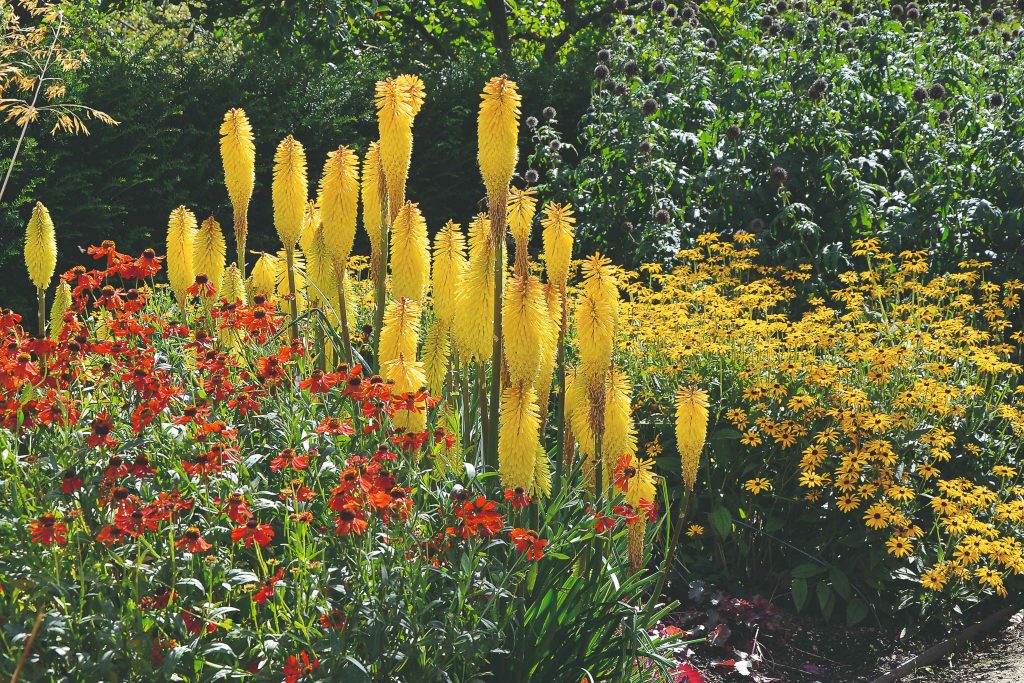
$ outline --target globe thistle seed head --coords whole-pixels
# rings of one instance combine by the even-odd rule
[[[666,65],[662,62],[658,62],[654,65],[653,70],[656,75],[661,76],[665,74],[667,69],[666,70]]]
[[[652,116],[658,112],[659,107],[657,101],[652,98],[649,98],[644,101],[642,106],[644,114],[648,116]]]
[[[610,76],[610,72],[608,68],[605,64],[598,64],[595,68],[593,74],[595,80],[602,81],[606,80]]]
[[[639,147],[639,151],[646,156],[648,156],[652,153],[653,149],[653,144],[649,141],[643,141]]]
[[[769,28],[767,32],[769,36],[774,36],[778,35],[780,31],[780,27],[777,23],[773,23]]]
[[[981,31],[980,30],[977,26],[975,26],[970,29],[969,34],[970,36],[975,37],[979,36]]]
[[[920,105],[926,102],[928,98],[928,91],[923,87],[918,86],[913,89],[911,96],[914,102]]]
[[[625,95],[628,91],[627,86],[621,82],[617,82],[612,86],[612,90],[616,95],[621,96]]]
[[[904,7],[899,4],[893,4],[890,8],[890,16],[895,19],[902,17],[904,13]]]
[[[617,12],[623,12],[627,10],[629,6],[628,0],[614,0],[613,7]]]
[[[852,27],[851,23],[847,20],[843,20],[839,25],[841,30],[845,31],[849,31]]]
[[[727,127],[725,131],[726,138],[731,141],[736,141],[741,137],[742,133],[741,129],[738,125],[732,124]]]
[[[525,121],[526,126],[531,130],[536,129],[539,124],[539,120],[533,116],[529,116]]]
[[[551,106],[546,106],[542,111],[542,115],[546,121],[550,121],[556,118],[557,112],[555,108]]]
[[[917,20],[920,16],[920,10],[916,8],[911,8],[907,10],[906,15],[909,20],[913,21]]]
[[[597,58],[598,62],[603,63],[607,63],[611,58],[611,51],[607,48],[600,48],[597,53]]]
[[[989,26],[991,22],[990,17],[984,15],[978,18],[978,26],[985,28]]]
[[[766,14],[761,17],[759,21],[759,25],[763,30],[767,30],[771,26],[774,24],[774,20],[771,16]]]
[[[770,173],[770,179],[773,184],[781,186],[787,182],[788,178],[788,172],[785,168],[777,166],[772,169]]]
[[[635,77],[639,72],[639,67],[635,60],[628,60],[625,64],[623,68],[626,75],[630,77]]]
[[[1001,8],[995,8],[992,12],[990,16],[992,21],[997,23],[1001,23],[1005,21],[1007,17],[1005,10]]]
[[[539,180],[539,175],[536,170],[531,168],[526,171],[524,175],[524,178],[526,182],[532,185],[536,184]]]
[[[718,46],[717,40],[713,38],[708,38],[705,42],[706,48],[710,50],[715,50]]]
[[[999,108],[1003,106],[1004,102],[1004,97],[1001,93],[997,92],[988,96],[987,100],[989,105],[994,108]]]
[[[650,6],[652,13],[658,14],[664,12],[666,8],[665,0],[652,0]]]
[[[928,93],[929,97],[934,100],[943,99],[946,95],[946,90],[944,86],[938,83],[935,83],[929,88]]]
[[[669,5],[666,7],[665,14],[670,18],[675,18],[678,14],[678,8],[674,5]]]
[[[665,209],[660,209],[655,212],[654,217],[656,222],[660,225],[665,225],[669,223],[671,216],[669,212]]]

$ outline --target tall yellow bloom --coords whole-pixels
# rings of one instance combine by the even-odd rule
[[[220,147],[226,187],[233,207],[234,231],[237,247],[239,269],[243,279],[245,265],[244,258],[248,230],[247,219],[248,208],[253,194],[255,170],[255,148],[252,128],[245,112],[240,108],[234,108],[226,112],[220,131]]]
[[[485,86],[482,94],[478,117],[478,163],[491,203],[500,202],[503,206],[507,199],[508,187],[518,159],[518,137],[521,97],[518,92],[516,83],[505,76],[493,77]]]
[[[55,228],[48,210],[41,202],[37,202],[33,210],[26,228],[24,248],[24,256],[30,279],[38,290],[46,290],[56,268],[57,250]]]
[[[536,190],[532,188],[522,189],[511,187],[509,192],[508,207],[508,223],[515,242],[515,246],[517,273],[525,268],[532,224],[537,208]]]
[[[195,235],[193,243],[193,269],[196,274],[205,274],[214,289],[214,300],[219,297],[225,268],[226,248],[225,239],[220,224],[211,216],[204,221]]]
[[[636,429],[632,415],[632,386],[627,374],[618,368],[613,368],[608,374],[606,385],[606,400],[604,418],[604,433],[602,437],[602,458],[605,464],[606,481],[608,481],[620,457],[624,455],[633,457],[637,451]]]
[[[277,257],[272,254],[266,253],[262,253],[258,259],[253,269],[249,279],[249,289],[254,295],[259,294],[265,297],[269,297],[273,296],[276,290],[277,282],[276,274],[280,268]]]
[[[647,524],[647,519],[644,514],[640,514],[634,519],[627,523],[627,557],[630,567],[630,571],[635,574],[643,569],[645,562],[645,544]]]
[[[442,396],[449,366],[450,354],[450,345],[448,324],[437,319],[425,337],[423,348],[423,364],[427,380],[427,386],[430,393],[435,396]]]
[[[282,243],[287,250],[293,250],[303,231],[308,197],[305,151],[301,143],[289,134],[279,145],[276,151],[272,187],[272,194],[275,226]]]
[[[495,288],[493,265],[494,252],[493,244],[489,238],[490,224],[485,215],[479,214],[470,226],[469,243],[470,254],[462,287],[457,290],[455,322],[452,330],[454,342],[462,358],[467,360],[475,356],[478,362],[485,362],[491,358],[494,324],[492,307]]]
[[[568,274],[572,251],[574,236],[574,225],[576,221],[571,206],[554,203],[549,203],[544,206],[544,217],[541,221],[543,228],[543,245],[548,281],[555,283],[560,287],[564,287],[568,279]]]
[[[523,383],[510,385],[501,393],[498,445],[499,472],[503,488],[509,489],[520,487],[529,490],[533,482],[537,455],[540,448],[540,419],[537,412],[535,392],[531,388]]]
[[[381,192],[380,184],[382,180],[380,171],[381,165],[378,142],[371,142],[363,161],[361,180],[361,196],[363,208],[363,227],[369,239],[371,248],[371,270],[375,278],[380,270],[382,240],[381,203]]]
[[[395,78],[376,82],[376,101],[379,135],[379,150],[390,207],[390,220],[394,220],[398,211],[405,203],[405,194],[413,142],[412,131],[414,116],[414,104],[403,84]]]
[[[421,302],[425,296],[430,276],[430,257],[426,223],[416,203],[406,202],[397,215],[392,226],[390,250],[393,295],[397,298],[407,298]]]
[[[583,292],[576,311],[576,324],[582,372],[588,377],[588,384],[592,387],[602,381],[610,367],[618,317],[618,290],[609,261],[598,254],[587,260],[583,266],[584,279]]]
[[[243,279],[240,271],[236,264],[232,263],[227,268],[224,273],[221,293],[221,297],[230,303],[247,305],[248,299]]]
[[[169,219],[166,244],[167,252],[167,258],[166,262],[169,281],[180,306],[184,306],[187,301],[187,290],[193,283],[195,279],[195,272],[193,262],[193,247],[197,230],[197,222],[194,214],[183,205],[171,212]]]
[[[382,366],[389,361],[403,357],[411,361],[416,359],[421,320],[421,308],[418,302],[414,300],[403,298],[389,304],[385,312],[383,325],[380,336],[380,361]]]
[[[410,74],[399,75],[395,80],[398,90],[403,93],[408,102],[414,117],[419,113],[425,100],[425,86],[422,80],[418,76]]]
[[[551,495],[552,487],[552,477],[551,466],[547,454],[541,444],[536,455],[532,484],[528,490],[531,496],[543,498],[547,498]]]
[[[392,390],[393,395],[400,395],[416,392],[426,387],[426,377],[421,363],[404,357],[400,357],[383,364],[385,378],[393,383]],[[414,410],[396,410],[393,421],[395,427],[413,433],[421,432],[425,429],[426,421],[426,405],[425,400],[418,400],[414,402]]]
[[[306,263],[306,298],[311,305],[321,309],[336,323],[338,319],[338,297],[337,278],[332,253],[328,246],[324,226],[318,225],[313,232],[308,251],[304,252]]]
[[[309,200],[306,204],[303,223],[303,228],[298,241],[299,247],[305,255],[311,249],[314,235],[319,229],[321,224],[320,213],[315,201]]]
[[[49,322],[49,335],[52,340],[58,340],[64,325],[64,315],[71,306],[72,302],[72,293],[69,283],[61,281],[56,290],[54,300],[51,308]]]
[[[677,395],[675,428],[678,450],[681,456],[682,476],[685,486],[692,491],[695,485],[700,457],[706,439],[708,424],[708,395],[698,388],[683,386]]]
[[[460,226],[449,220],[434,238],[432,277],[432,297],[435,316],[450,326],[456,314],[456,295],[462,284],[468,264],[465,253],[465,241]]]
[[[344,145],[328,154],[319,186],[318,199],[321,220],[324,227],[324,237],[332,255],[336,267],[346,262],[352,250],[356,227],[360,186],[358,158],[354,151]]]
[[[544,342],[541,357],[541,362],[535,387],[538,395],[538,403],[541,415],[546,415],[557,358],[559,330],[562,314],[562,306],[560,290],[553,282],[546,282],[544,286],[544,296],[547,309],[547,318],[549,326],[548,334]]]
[[[512,384],[525,383],[532,386],[537,376],[543,350],[546,346],[549,333],[549,322],[547,318],[547,308],[543,293],[543,286],[537,278],[529,275],[524,277],[514,276],[510,280],[504,296],[502,313],[503,323],[502,331],[504,355]]]

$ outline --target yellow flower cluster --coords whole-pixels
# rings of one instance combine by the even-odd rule
[[[1004,577],[1024,572],[1024,487],[1016,466],[1024,425],[1024,389],[1019,385],[1021,333],[1009,333],[1011,315],[1020,304],[1021,281],[993,284],[985,279],[986,263],[964,262],[957,273],[929,277],[926,252],[885,253],[873,239],[853,245],[867,267],[844,275],[841,287],[830,293],[831,305],[821,296],[798,301],[793,284],[809,278],[809,270],[761,267],[745,233],[728,242],[715,233],[701,236],[697,247],[678,254],[683,264],[668,273],[655,264],[620,276],[629,300],[624,306],[620,334],[631,348],[631,370],[638,393],[638,409],[670,415],[675,408],[664,389],[666,375],[685,388],[691,375],[722,377],[711,422],[745,449],[745,490],[751,495],[803,496],[810,503],[847,513],[851,524],[863,523],[895,559],[917,554],[929,563],[919,578],[924,587],[935,591],[955,582],[973,582],[975,589],[1005,594]]]

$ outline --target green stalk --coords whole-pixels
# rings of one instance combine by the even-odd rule
[[[289,335],[292,342],[296,341],[298,337],[298,333],[297,329],[298,323],[298,313],[296,293],[296,287],[294,271],[294,244],[286,249],[287,273],[290,298],[290,307],[292,319],[292,324],[289,329]]]
[[[353,359],[352,355],[345,286],[345,278],[347,275],[347,263],[344,262],[338,265],[337,270],[340,310],[340,322],[346,362],[351,370],[353,364]]]
[[[372,348],[375,355],[375,361],[379,364],[379,345],[381,329],[383,325],[386,301],[389,252],[390,213],[386,193],[382,191],[381,208],[381,231],[380,256],[374,276],[375,280],[375,308],[373,328],[373,339]],[[378,371],[383,370],[378,367]]]
[[[45,296],[45,288],[39,287],[37,290],[38,312],[38,322],[39,338],[43,340],[46,336],[46,319]]]
[[[493,307],[493,327],[489,413],[490,431],[488,435],[485,459],[486,464],[493,469],[497,469],[498,455],[498,442],[502,365],[502,308],[506,221],[507,217],[507,198],[503,196],[499,200],[491,202],[491,216],[492,242],[495,250],[493,269],[494,288]]]
[[[660,597],[665,587],[681,537],[682,530],[685,524],[692,497],[692,490],[687,488],[684,495],[677,522],[667,549],[658,581],[650,597],[646,610],[650,612]]]

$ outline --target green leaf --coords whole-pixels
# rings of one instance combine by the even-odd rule
[[[728,509],[720,505],[714,507],[709,515],[709,519],[712,526],[721,538],[724,539],[728,537],[731,531],[732,523],[732,516]]]
[[[832,566],[829,571],[830,578],[832,587],[839,596],[846,600],[850,600],[852,593],[851,586],[848,578],[838,567]]]
[[[806,580],[802,579],[793,579],[791,586],[792,596],[795,607],[798,613],[804,609],[808,595],[808,585]]]
[[[835,592],[823,581],[819,581],[816,586],[816,592],[819,605],[822,614],[826,620],[830,620],[835,604]]]
[[[860,598],[855,598],[848,602],[846,610],[846,620],[847,626],[853,626],[859,623],[867,617],[869,610],[866,604]]]
[[[806,562],[794,567],[791,571],[791,576],[796,579],[808,579],[825,573],[826,568],[818,564],[811,562]]]

